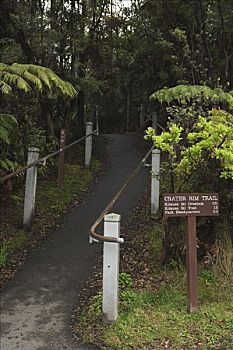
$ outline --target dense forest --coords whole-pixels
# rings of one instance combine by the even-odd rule
[[[84,134],[84,121],[93,119],[98,108],[101,133],[132,131],[139,129],[139,111],[142,104],[147,112],[156,110],[162,127],[168,130],[156,138],[152,131],[148,132],[149,137],[154,139],[155,145],[164,151],[164,174],[168,174],[166,188],[172,191],[215,191],[221,194],[222,215],[215,229],[211,220],[200,223],[200,233],[207,229],[213,239],[225,230],[232,235],[233,215],[232,209],[233,205],[233,118],[232,114],[233,104],[233,0],[227,0],[19,0],[2,0],[0,6],[0,114],[0,142],[1,148],[0,171],[2,176],[15,169],[26,160],[28,146],[38,146],[43,155],[56,148],[61,127],[67,128],[70,140]],[[180,257],[181,246],[176,236],[182,228],[174,230],[176,223],[166,228],[164,245],[168,256]],[[203,242],[202,256],[206,254],[206,242]]]

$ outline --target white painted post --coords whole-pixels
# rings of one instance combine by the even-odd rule
[[[158,115],[156,111],[155,110],[152,114],[152,127],[155,131],[156,135],[157,133],[157,129]]]
[[[158,211],[159,207],[159,184],[160,164],[160,150],[156,149],[155,148],[152,152],[152,158],[151,177],[151,214],[154,215]]]
[[[85,143],[85,168],[89,169],[90,168],[92,152],[92,135],[88,137],[87,136]],[[86,135],[91,134],[93,131],[93,123],[91,122],[87,122],[86,125]]]
[[[142,103],[140,106],[140,130],[144,130],[144,123],[145,125],[144,118],[144,107]]]
[[[24,229],[29,230],[31,229],[33,221],[34,216],[35,204],[36,189],[37,179],[37,167],[36,165],[28,169],[27,168],[26,179],[25,196],[24,205],[24,210],[23,225]],[[39,149],[34,147],[30,147],[28,150],[28,161],[27,163],[28,165],[38,160],[39,156]]]
[[[110,323],[116,321],[118,316],[118,300],[119,278],[119,266],[120,248],[119,243],[104,242],[103,255],[103,303],[102,307],[103,315],[103,321],[106,323]],[[121,215],[112,213],[104,216],[104,235],[111,237],[120,238],[120,223]]]

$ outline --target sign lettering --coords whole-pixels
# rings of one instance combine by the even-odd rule
[[[217,193],[183,193],[175,194],[169,193],[171,194],[164,194],[163,198],[164,200],[164,217],[172,217],[193,216],[219,216],[219,199]]]

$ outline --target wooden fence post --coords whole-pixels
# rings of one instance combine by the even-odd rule
[[[90,168],[92,152],[92,135],[91,135],[85,139],[85,168],[89,169]],[[91,122],[87,122],[86,125],[86,135],[91,134],[93,131],[93,123]]]
[[[103,255],[103,303],[102,307],[103,313],[103,321],[106,323],[110,323],[116,321],[118,314],[118,301],[119,279],[119,266],[120,246],[118,243],[104,242]],[[104,216],[104,235],[111,237],[120,238],[120,223],[121,215],[112,213]]]
[[[65,129],[61,129],[60,136],[60,150],[62,150],[59,154],[58,174],[58,187],[61,188],[63,187],[64,181],[64,169],[65,157],[65,153],[63,149],[64,149],[65,145],[66,137],[66,133]]]
[[[160,164],[160,150],[156,149],[155,149],[153,150],[152,151],[152,157],[151,176],[151,214],[154,215],[158,211],[159,207],[160,184],[159,184]]]
[[[196,225],[196,217],[194,216],[188,216],[187,219],[187,223],[188,229],[186,235],[186,258],[187,272],[188,306],[188,311],[191,313],[195,311],[197,307],[198,294],[197,271],[197,248]]]
[[[37,167],[36,165],[28,169],[27,168],[26,179],[25,196],[24,205],[24,209],[23,226],[25,230],[30,230],[32,226],[34,216],[35,204],[36,189],[37,179]],[[28,165],[38,160],[39,158],[39,149],[34,147],[30,147],[28,150],[28,161],[27,163]]]

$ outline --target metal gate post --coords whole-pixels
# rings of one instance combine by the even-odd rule
[[[103,321],[106,323],[110,323],[116,321],[118,314],[118,300],[119,278],[119,263],[120,245],[117,243],[104,242],[103,255],[103,303],[102,307],[103,315]],[[120,237],[120,223],[121,215],[112,213],[104,216],[104,235],[111,237],[118,238]]]

